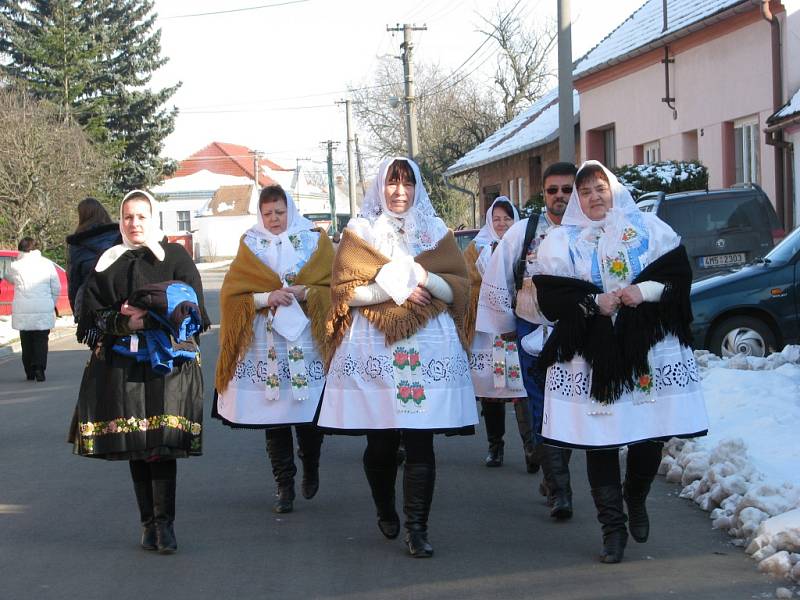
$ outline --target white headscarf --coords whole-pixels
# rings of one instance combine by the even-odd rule
[[[122,238],[122,243],[110,248],[103,253],[97,263],[95,271],[100,272],[104,271],[126,252],[138,248],[147,247],[158,261],[163,261],[165,256],[164,248],[159,244],[165,237],[158,224],[160,212],[157,201],[151,194],[143,190],[136,189],[127,193],[120,204],[119,219],[119,227]],[[126,201],[134,195],[139,196],[146,200],[150,204],[151,218],[146,221],[145,241],[141,243],[132,243],[125,234],[123,215],[123,209]]]
[[[410,247],[422,250],[432,249],[447,232],[447,227],[437,215],[425,188],[419,167],[413,160],[405,157],[390,157],[381,162],[377,176],[373,181],[363,200],[360,215],[377,228],[387,224],[396,229],[402,229]],[[413,203],[405,213],[395,213],[388,208],[384,192],[386,180],[390,166],[398,159],[407,162],[413,172],[416,183]]]
[[[502,201],[506,202],[512,207],[514,223],[518,222],[519,218],[518,212],[507,196],[498,196],[492,203],[486,213],[485,223],[476,235],[474,239],[476,246],[483,246],[476,262],[476,265],[482,276],[488,264],[492,253],[491,243],[501,241],[501,236],[495,231],[493,223],[493,211],[496,204]]]
[[[588,166],[599,166],[604,172],[608,180],[612,195],[612,206],[607,213],[604,219],[596,221],[592,220],[583,212],[578,194],[578,185],[574,187],[563,218],[561,224],[575,226],[582,229],[587,228],[600,228],[624,215],[639,211],[629,191],[618,180],[614,174],[598,161],[590,160],[583,163],[576,174],[576,181],[582,170]]]
[[[271,270],[279,274],[297,264],[300,258],[288,236],[302,230],[310,230],[315,228],[314,223],[300,214],[290,193],[284,189],[287,201],[287,227],[285,231],[279,234],[275,234],[269,231],[263,222],[260,206],[257,211],[255,224],[247,231],[248,235],[271,242],[264,252],[260,252],[259,256]]]

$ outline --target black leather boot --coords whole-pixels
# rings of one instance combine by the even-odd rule
[[[548,499],[547,503],[551,508],[550,516],[559,520],[563,520],[571,518],[573,514],[572,494],[569,467],[569,461],[571,457],[571,450],[542,444],[542,459],[543,483]]]
[[[532,425],[529,406],[527,399],[522,401],[514,403],[514,410],[520,436],[522,440],[527,473],[535,474],[540,470],[541,462],[538,457],[534,443]]]
[[[177,542],[174,531],[176,483],[176,479],[152,480],[153,506],[156,530],[156,546],[159,554],[171,554],[177,550]]]
[[[405,463],[403,483],[405,524],[406,534],[405,539],[410,556],[417,558],[426,558],[433,556],[433,548],[427,538],[427,525],[435,484],[435,465],[424,463]]]
[[[629,521],[628,525],[631,535],[636,542],[641,543],[646,542],[649,536],[649,519],[646,507],[646,499],[649,493],[653,479],[652,477],[645,477],[626,473],[624,485],[624,497],[628,512]]]
[[[502,466],[504,457],[504,443],[503,439],[505,431],[505,403],[481,400],[482,409],[489,445],[489,450],[485,462],[486,467],[498,467]]]
[[[157,550],[156,535],[156,527],[154,515],[152,482],[148,481],[134,481],[134,488],[140,515],[140,521],[142,526],[141,547],[146,550],[151,551]]]
[[[377,512],[378,522],[378,527],[382,534],[389,539],[394,539],[398,537],[400,530],[400,519],[395,507],[396,464],[386,468],[368,467],[365,462],[364,469],[371,491]]]
[[[273,506],[273,511],[277,513],[287,513],[292,512],[295,497],[294,480],[297,471],[293,456],[293,443],[291,429],[287,428],[270,429],[266,430],[266,446],[275,481],[277,485],[276,500]]]
[[[599,560],[604,563],[619,563],[623,558],[628,535],[626,524],[627,518],[623,509],[623,499],[622,488],[620,484],[592,488],[591,492],[597,511],[597,517],[602,526],[603,542],[603,549]]]
[[[296,426],[298,441],[298,455],[303,466],[303,474],[301,482],[301,492],[304,498],[309,499],[313,498],[319,490],[319,463],[323,438],[322,432],[314,425]]]

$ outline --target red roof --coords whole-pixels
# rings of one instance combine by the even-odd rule
[[[207,170],[213,173],[253,178],[253,151],[244,146],[220,142],[213,142],[180,162],[179,167],[173,176],[178,177],[190,175],[202,170]],[[272,170],[287,170],[266,158],[262,158],[258,160],[261,167],[266,167]],[[277,182],[260,172],[259,177],[259,186],[263,186],[276,184]]]

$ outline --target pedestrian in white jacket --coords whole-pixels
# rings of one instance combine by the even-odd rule
[[[14,297],[12,307],[12,327],[20,331],[23,366],[28,380],[44,381],[47,361],[49,330],[55,326],[55,305],[60,292],[60,283],[54,264],[43,256],[36,246],[36,241],[29,237],[24,237],[18,244],[19,256],[8,268],[4,278],[14,286]]]

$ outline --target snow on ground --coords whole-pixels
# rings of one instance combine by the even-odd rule
[[[232,260],[228,259],[228,260],[219,261],[215,262],[206,262],[196,263],[196,266],[199,271],[215,270],[220,269],[220,270],[225,268],[231,264]]]
[[[800,420],[800,346],[787,346],[783,351],[764,358],[737,356],[725,360],[705,351],[696,351],[710,422],[709,436],[692,440],[672,440],[666,446],[660,472],[671,482],[683,484],[682,497],[691,499],[710,514],[713,527],[723,529],[757,561],[759,570],[800,583]]]
[[[19,337],[19,332],[11,327],[11,315],[6,316],[0,316],[0,346],[12,343],[18,341]],[[56,320],[55,328],[63,328],[74,327],[75,323],[72,315],[58,317]]]

